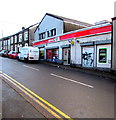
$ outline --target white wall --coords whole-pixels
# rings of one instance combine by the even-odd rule
[[[75,64],[79,65],[80,64],[81,66],[82,62],[81,64],[82,61],[82,58],[81,53],[82,55],[81,51],[82,52],[81,50],[82,46],[81,48],[80,43],[81,43],[85,42],[83,43],[96,41],[107,40],[111,40],[111,33],[107,34],[104,34],[100,35],[92,36],[81,38],[76,38],[81,42],[79,43],[76,42],[77,40],[75,42],[76,45],[75,46],[76,51],[75,54],[76,59],[73,57],[72,57],[74,61]],[[110,68],[111,67],[111,63],[101,64],[102,63],[98,64],[97,65],[98,61],[97,63],[98,59],[97,61],[97,55],[95,54],[99,54],[97,52],[97,50],[99,47],[95,45],[93,46],[94,48],[94,67],[101,67]],[[108,47],[108,57],[109,55],[108,61],[112,60],[111,59],[111,44],[109,48],[107,45],[103,46],[105,45],[101,45],[101,47],[105,46],[103,47]]]
[[[47,31],[51,31],[49,30],[56,28],[56,35],[62,34],[63,33],[63,29],[64,25],[63,27],[63,21],[61,20],[48,15],[47,14],[41,22],[38,29],[36,29],[36,31],[34,35],[34,40],[38,40],[39,39],[38,36],[39,38],[39,33],[41,33],[46,32],[46,36],[47,36]]]
[[[97,48],[97,67],[107,68],[111,68],[111,45],[109,44],[105,44],[107,45],[98,45]],[[99,63],[99,49],[101,49],[102,48],[106,48],[107,50],[107,58],[106,56],[107,60],[106,58],[106,63]]]
[[[39,33],[38,29],[37,29],[34,34],[34,41],[40,40],[39,39]]]
[[[81,65],[81,47],[79,42],[78,44],[75,40],[75,51],[76,49],[75,56],[75,64],[79,65],[80,63]]]

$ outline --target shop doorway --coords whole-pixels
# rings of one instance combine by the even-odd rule
[[[63,51],[63,64],[66,65],[70,65],[70,48],[64,48]]]
[[[44,48],[39,48],[39,58],[40,60],[44,60]]]

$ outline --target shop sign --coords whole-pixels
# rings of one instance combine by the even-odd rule
[[[99,63],[106,63],[107,61],[107,48],[103,48],[99,49]]]

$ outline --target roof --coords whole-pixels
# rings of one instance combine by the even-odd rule
[[[112,19],[112,20],[116,20],[116,17],[115,17],[113,18]]]
[[[47,15],[61,20],[65,23],[73,24],[76,25],[85,27],[89,27],[93,25],[85,22],[83,22],[76,20],[72,19],[60,16],[49,13],[46,13],[41,21],[37,27],[34,32],[35,32],[45,17]]]
[[[32,25],[31,25],[28,27],[14,34],[1,38],[0,39],[1,40],[6,40],[15,35],[22,33],[22,32],[27,30],[31,28],[36,26],[37,25],[39,24],[37,23]]]
[[[45,14],[48,15],[62,20],[65,22],[71,23],[74,24],[81,25],[87,27],[91,26],[93,25],[85,22],[83,22],[76,20],[72,19],[61,16],[56,15],[48,13]]]

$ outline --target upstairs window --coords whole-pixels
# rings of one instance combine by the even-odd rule
[[[57,35],[56,34],[56,28],[53,28],[55,29],[51,29],[50,31],[47,31],[47,36],[50,37]]]
[[[19,34],[19,42],[22,42],[22,34]]]
[[[39,35],[39,40],[45,39],[46,35],[45,36],[45,32],[41,33]]]
[[[17,34],[15,37],[15,43],[17,43]]]
[[[13,37],[11,37],[11,44],[13,44]]]
[[[28,34],[27,30],[24,34],[24,41],[27,41],[28,39]]]
[[[55,28],[51,30],[51,36],[55,36],[56,34],[56,28]]]

